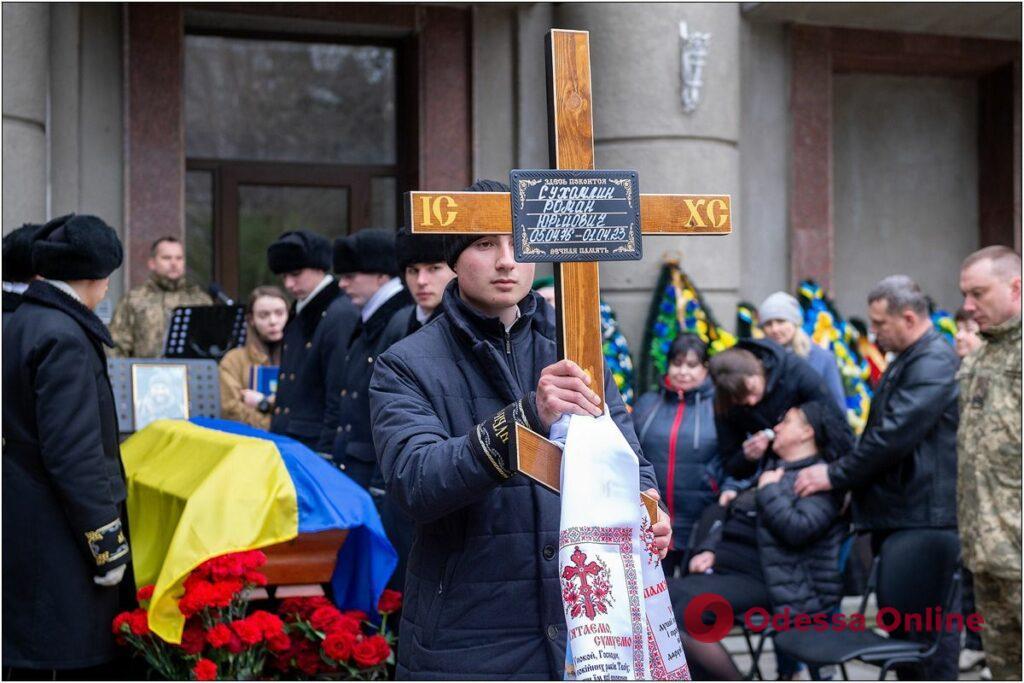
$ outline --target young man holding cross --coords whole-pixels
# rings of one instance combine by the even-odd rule
[[[509,452],[516,421],[543,435],[562,414],[600,415],[600,401],[585,373],[571,361],[557,361],[550,310],[530,288],[535,266],[515,262],[511,236],[477,234],[445,237],[446,259],[457,275],[445,291],[440,317],[380,355],[370,386],[374,441],[390,498],[416,522],[416,539],[409,562],[398,655],[398,676],[403,679],[562,678],[567,638],[558,577],[559,496],[511,470]],[[608,373],[603,384],[611,416],[640,458],[640,489],[657,490],[653,469],[642,456],[629,417]],[[664,553],[672,534],[664,512],[654,527],[658,549]],[[495,181],[477,181],[469,191],[507,192],[509,188]]]

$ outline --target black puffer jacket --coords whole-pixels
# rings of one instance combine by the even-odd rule
[[[800,497],[793,491],[799,469],[821,462],[817,456],[794,462],[780,463],[785,473],[779,482],[757,489],[756,496],[758,523],[757,535],[762,568],[773,607],[776,611],[788,605],[796,613],[813,614],[830,610],[842,597],[842,580],[838,565],[839,551],[848,524],[841,521],[840,514],[842,500],[839,494],[822,492],[808,497]]]
[[[498,319],[481,317],[458,297],[457,279],[450,283],[441,306],[444,313],[379,356],[370,386],[374,441],[390,498],[417,524],[408,570],[398,652],[398,677],[405,679],[561,679],[564,666],[566,627],[559,588],[557,555],[560,509],[558,497],[520,474],[503,481],[489,461],[472,448],[468,436],[480,424],[536,388],[541,370],[556,360],[556,344],[548,335],[553,327],[545,316],[551,311],[533,291],[520,302],[521,316],[507,333]],[[605,376],[606,396],[612,416],[633,448],[640,453],[633,427],[609,373]],[[641,454],[640,488],[657,486],[652,469]]]
[[[736,406],[726,414],[715,417],[720,451],[726,473],[738,479],[745,479],[755,474],[762,463],[773,461],[776,457],[770,446],[760,461],[749,461],[743,455],[742,444],[750,436],[765,428],[772,428],[779,423],[789,409],[809,401],[827,403],[839,412],[821,376],[803,359],[770,340],[742,340],[736,345],[751,352],[760,359],[765,368],[766,384],[764,396],[756,406]]]
[[[779,482],[745,491],[730,504],[727,515],[747,515],[752,518],[756,527],[757,552],[772,608],[777,612],[787,607],[796,614],[813,614],[830,610],[841,599],[842,583],[838,565],[839,550],[847,525],[840,520],[841,496],[832,492],[823,492],[807,497],[798,497],[793,488],[800,469],[823,461],[815,455],[798,461],[780,464],[785,473]],[[715,551],[730,523],[727,517],[725,524],[715,526],[706,540],[698,545],[697,551]]]
[[[876,390],[865,430],[855,450],[829,465],[829,476],[834,488],[853,491],[854,523],[858,529],[955,528],[957,475],[956,436],[959,422],[957,372],[958,359],[952,346],[933,329],[904,351],[889,365]]]

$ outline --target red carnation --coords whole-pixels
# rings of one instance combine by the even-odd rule
[[[154,591],[155,586],[153,584],[149,584],[138,589],[137,594],[137,599],[140,603],[148,600],[152,598]]]
[[[209,659],[201,658],[192,670],[196,680],[205,681],[216,680],[217,674],[217,665]]]
[[[200,654],[206,643],[206,635],[201,625],[198,621],[194,620],[186,626],[182,633],[181,644],[181,648],[186,654],[193,655]]]
[[[236,596],[243,588],[242,582],[238,580],[232,579],[230,580],[218,581],[213,584],[210,606],[224,608],[228,607]]]
[[[148,623],[148,616],[146,610],[140,608],[131,612],[128,617],[127,622],[129,629],[133,635],[141,636],[148,635],[150,631]]]
[[[206,641],[214,648],[220,648],[228,645],[231,641],[233,633],[231,629],[226,624],[218,623],[205,632]]]
[[[240,620],[232,622],[231,628],[238,636],[242,642],[251,645],[258,643],[263,639],[263,632],[258,621],[250,617]]]
[[[261,572],[253,570],[245,571],[244,579],[245,583],[257,586],[266,586],[268,582],[266,576]]]
[[[131,613],[127,611],[117,614],[112,623],[112,632],[115,634],[121,634],[123,626],[127,625]]]
[[[324,640],[322,645],[324,653],[330,658],[338,662],[343,662],[348,660],[352,655],[354,647],[356,643],[356,637],[354,634],[345,632],[336,632],[328,635]]]
[[[284,632],[284,623],[278,616],[262,610],[256,610],[251,614],[249,618],[258,624],[264,637],[269,639],[274,636]]]
[[[361,610],[348,610],[343,613],[346,617],[347,616],[351,617],[361,622],[370,620],[368,614]]]
[[[378,605],[378,611],[382,614],[391,614],[399,610],[402,605],[402,593],[391,589],[385,589],[380,598]]]
[[[296,659],[296,664],[301,672],[308,676],[312,676],[317,674],[323,666],[323,662],[318,652],[314,651],[302,651],[297,654]]]
[[[311,597],[306,597],[288,598],[282,601],[278,609],[279,613],[286,616],[289,621],[293,621],[297,618],[308,620],[314,611],[320,607],[331,606],[330,600],[323,596],[315,596]]]
[[[356,644],[353,649],[353,660],[360,668],[371,668],[376,666],[387,660],[391,652],[390,646],[382,635],[374,635]]]
[[[334,630],[334,626],[343,616],[341,612],[336,608],[332,606],[325,606],[317,609],[313,612],[309,620],[314,629],[326,633]]]
[[[267,648],[272,652],[279,653],[284,652],[290,649],[292,645],[290,637],[283,631],[272,635],[267,638]]]

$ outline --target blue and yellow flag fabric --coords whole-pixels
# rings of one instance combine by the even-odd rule
[[[137,585],[156,584],[148,612],[151,629],[167,642],[179,643],[185,619],[177,608],[187,574],[204,561],[228,553],[262,548],[295,538],[300,533],[346,529],[350,530],[340,550],[331,583],[337,605],[374,614],[378,600],[398,561],[395,551],[385,535],[370,495],[336,468],[295,440],[226,420],[197,418],[190,421],[158,420],[132,436],[121,446],[128,487],[128,516]]]

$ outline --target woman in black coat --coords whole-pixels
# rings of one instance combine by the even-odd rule
[[[742,340],[735,346],[717,354],[710,360],[709,369],[716,391],[716,427],[725,473],[737,479],[745,479],[755,475],[776,459],[770,436],[770,429],[782,420],[790,408],[812,401],[822,401],[832,398],[822,378],[806,361],[770,340]]]
[[[106,293],[110,273],[122,263],[122,247],[112,228],[92,216],[65,216],[44,226],[32,246],[34,271],[46,279],[30,284],[23,302],[3,328],[3,560],[3,677],[58,676],[89,677],[100,675],[96,668],[113,660],[116,651],[110,623],[121,606],[121,590],[131,593],[131,576],[124,577],[130,556],[123,508],[126,494],[118,442],[118,425],[103,345],[113,346],[108,331],[93,312]]]
[[[745,491],[730,503],[723,522],[714,526],[708,537],[698,544],[689,565],[690,575],[678,580],[670,580],[669,588],[678,623],[685,624],[683,615],[689,602],[700,594],[713,593],[726,598],[738,618],[755,606],[774,613],[788,609],[791,616],[825,614],[840,601],[842,589],[838,558],[845,527],[840,518],[842,499],[831,492],[805,497],[796,496],[793,485],[799,470],[816,463],[832,459],[852,446],[852,433],[833,402],[827,396],[825,401],[790,409],[775,428],[774,449],[781,461],[780,465],[761,474],[756,488]],[[692,672],[710,674],[712,678],[737,679],[739,672],[720,643],[702,643],[683,633],[683,643]]]

